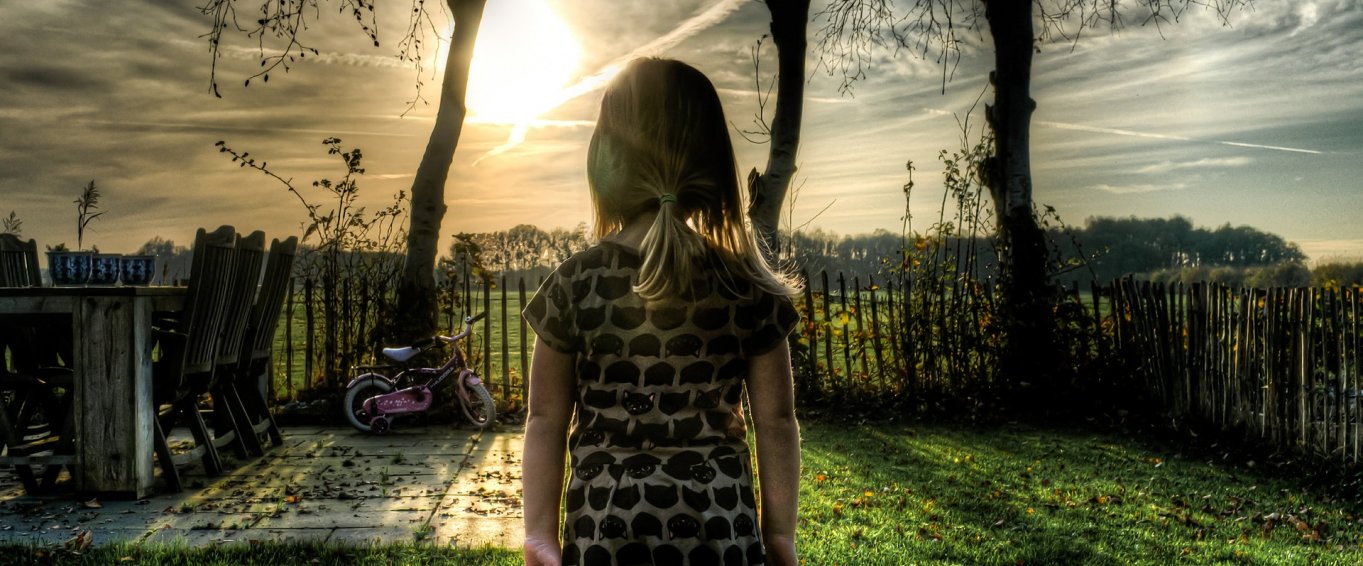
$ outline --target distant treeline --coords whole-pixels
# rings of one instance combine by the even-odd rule
[[[1087,285],[1088,281],[1108,282],[1127,275],[1163,282],[1212,281],[1232,286],[1363,286],[1363,262],[1334,262],[1307,269],[1301,248],[1279,236],[1247,226],[1196,227],[1185,217],[1164,218],[1090,217],[1083,227],[1051,228],[1048,235],[1053,246],[1052,269],[1057,283]],[[556,229],[547,231],[531,225],[519,225],[504,231],[457,234],[442,261],[446,274],[470,269],[474,277],[538,280],[575,252],[588,248],[592,240],[585,222],[572,230]],[[930,240],[918,235],[905,236],[882,229],[868,234],[842,235],[821,229],[782,234],[781,260],[786,269],[866,275],[882,280],[898,270],[906,248],[924,249]],[[959,257],[973,257],[982,267],[994,264],[996,256],[992,238],[948,237],[941,247],[941,261]],[[159,255],[166,282],[188,275],[188,249],[155,237],[138,252]],[[957,253],[973,245],[974,254]]]
[[[1298,246],[1277,235],[1246,226],[1195,227],[1189,219],[1177,215],[1171,218],[1097,217],[1088,219],[1083,227],[1051,228],[1048,235],[1053,246],[1052,271],[1058,284],[1106,282],[1128,275],[1163,281],[1215,281],[1230,285],[1262,286],[1335,285],[1363,285],[1363,264],[1338,263],[1318,266],[1313,272],[1304,266],[1306,258]],[[881,229],[868,234],[844,235],[817,229],[782,234],[780,254],[784,268],[813,273],[824,271],[871,275],[881,280],[892,275],[902,262],[904,249],[940,249],[939,262],[972,256],[982,266],[992,265],[997,259],[991,238],[948,236],[942,246],[927,246],[932,241],[921,235],[906,236]],[[545,230],[523,224],[506,231],[457,235],[450,249],[451,262],[468,261],[477,271],[493,275],[526,276],[532,280],[549,272],[568,256],[591,245],[587,225],[581,224],[575,230]],[[973,255],[958,252],[973,247]]]
[[[1061,257],[1079,269],[1065,279],[1107,281],[1127,275],[1151,275],[1159,272],[1222,268],[1233,268],[1240,271],[1286,264],[1300,264],[1307,259],[1297,245],[1289,242],[1277,235],[1246,226],[1235,227],[1226,224],[1214,229],[1195,227],[1187,218],[1176,216],[1166,219],[1097,217],[1088,219],[1084,228],[1070,229],[1070,235],[1054,229],[1050,235]]]

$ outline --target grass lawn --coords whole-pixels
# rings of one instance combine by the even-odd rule
[[[1025,425],[980,429],[941,425],[848,425],[809,421],[802,424],[804,441],[799,546],[805,565],[911,564],[1363,564],[1363,524],[1348,505],[1273,474],[1241,466],[1185,457],[1174,447],[1164,448],[1126,435],[1037,428]],[[70,563],[239,564],[349,563],[358,564],[519,564],[518,550],[441,548],[418,542],[345,548],[304,544],[231,546],[196,548],[143,545],[94,548],[79,556],[58,548],[0,547],[4,562]]]
[[[804,427],[804,463],[799,541],[802,556],[808,564],[1363,564],[1363,525],[1347,506],[1307,492],[1289,482],[1243,468],[1181,457],[1176,448],[1163,449],[1120,435],[1043,430],[1022,426],[975,430],[944,426],[878,425],[855,426],[807,423]]]

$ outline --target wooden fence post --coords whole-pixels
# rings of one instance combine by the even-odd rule
[[[842,334],[843,338],[843,347],[845,372],[845,377],[849,386],[853,383],[852,358],[850,351],[850,320],[846,323],[842,324],[843,328]],[[842,312],[839,317],[840,323],[842,318],[847,316],[848,312],[846,287],[844,274],[840,271],[838,277],[840,289],[840,305]]]
[[[867,382],[869,385],[872,370],[869,364],[866,352],[867,344],[865,329],[863,324],[862,305],[862,289],[859,282],[859,276],[854,276],[853,292],[854,306],[854,312],[857,325],[857,333],[856,337],[862,370],[867,377]]]
[[[809,331],[807,338],[808,347],[807,351],[808,375],[811,383],[806,384],[807,391],[817,391],[821,396],[823,389],[821,385],[817,362],[818,350],[818,329],[817,318],[812,295],[812,281],[807,270],[802,269],[802,277],[805,283],[803,291],[805,308],[808,318],[804,325]]]
[[[501,317],[500,321],[501,351],[502,372],[504,393],[510,393],[512,386],[510,379],[510,363],[508,341],[509,343],[508,320],[506,277],[504,273],[501,277],[500,292],[500,313]]]
[[[352,293],[352,277],[348,276],[343,280],[340,293],[342,306],[342,321],[337,330],[338,334],[339,346],[336,353],[339,362],[337,366],[339,383],[344,384],[346,380],[340,376],[348,372],[350,364],[344,362],[354,362],[354,360],[347,360],[353,344],[354,316],[353,310],[354,300]]]
[[[315,335],[315,319],[313,295],[314,281],[310,278],[305,280],[304,287],[305,331],[305,371],[300,391],[306,391],[310,389],[314,373]]]
[[[455,321],[463,322],[463,318],[459,314],[459,273],[450,273],[450,315],[446,316],[446,325],[452,334],[458,334],[460,328]],[[465,295],[462,300],[469,300],[469,296]]]
[[[529,359],[528,355],[531,346],[527,334],[527,324],[524,318],[517,313],[519,325],[521,375],[521,400],[523,404],[528,398],[528,382],[530,375]],[[524,310],[526,303],[526,288],[524,278],[518,276],[518,288],[519,308]]]
[[[823,288],[822,302],[825,315],[825,320],[828,324],[828,331],[824,333],[825,356],[827,361],[826,365],[830,380],[830,392],[835,396],[839,395],[838,384],[834,370],[834,359],[832,351],[832,340],[831,338],[833,325],[829,303],[830,288],[828,274],[826,270],[821,270],[821,277]]]
[[[870,305],[871,311],[871,337],[878,378],[878,386],[882,394],[888,391],[886,373],[881,348],[880,330],[883,326],[878,314],[877,303],[878,289],[875,283],[874,276],[868,276],[868,285],[871,297]]]
[[[286,297],[284,338],[286,387],[288,398],[292,401],[294,394],[294,388],[293,384],[294,374],[293,360],[294,352],[292,336],[294,311],[294,297],[296,290],[296,279],[290,276],[288,290]],[[273,379],[270,379],[270,401],[275,401],[277,396]]]
[[[488,379],[492,375],[491,366],[491,320],[492,316],[491,299],[491,287],[493,280],[491,277],[485,276],[480,278],[482,285],[482,293],[483,313],[485,313],[483,320],[482,340],[483,350],[483,370],[480,374]]]

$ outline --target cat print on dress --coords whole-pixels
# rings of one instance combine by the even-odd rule
[[[622,404],[628,413],[636,416],[644,414],[653,410],[656,393],[652,393],[646,394],[638,392],[630,392],[626,394]]]

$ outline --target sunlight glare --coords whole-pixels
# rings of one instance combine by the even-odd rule
[[[470,112],[470,119],[484,122],[521,124],[537,118],[560,102],[560,92],[577,71],[581,49],[568,27],[543,0],[498,0],[488,3],[483,16],[471,66],[466,102]]]

